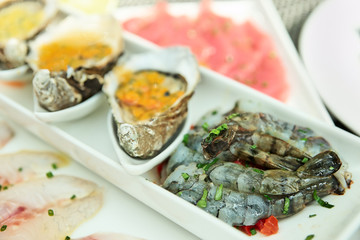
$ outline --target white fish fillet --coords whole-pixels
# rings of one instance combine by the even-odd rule
[[[57,167],[61,167],[67,164],[70,161],[65,156],[56,153],[43,151],[21,151],[13,153],[0,155],[0,185],[4,186],[5,185],[15,184],[20,182],[29,180],[33,178],[41,176],[42,177],[46,175],[46,173],[53,170],[53,163]]]
[[[14,133],[12,129],[5,121],[0,119],[0,149],[4,147],[13,137],[14,135]]]
[[[140,240],[143,238],[140,238],[123,234],[119,233],[97,233],[81,238],[77,238],[72,240]]]
[[[94,215],[100,208],[103,202],[102,190],[96,184],[89,181],[74,177],[62,175],[51,178],[39,178],[29,181],[20,183],[0,192],[0,227],[6,225],[6,229],[0,232],[0,240],[37,240],[41,239],[52,240],[63,240],[72,233],[77,226]],[[48,211],[49,209],[53,210],[54,216],[49,216]],[[71,199],[74,194],[76,197]]]

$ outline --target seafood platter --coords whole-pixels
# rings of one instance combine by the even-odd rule
[[[120,7],[110,14],[93,15],[68,13],[60,10],[46,26],[28,40],[15,42],[16,48],[25,47],[19,61],[6,50],[0,51],[8,66],[27,68],[27,77],[17,79],[10,75],[0,83],[0,114],[29,131],[78,163],[81,170],[70,171],[74,178],[82,176],[83,167],[92,172],[85,177],[94,181],[102,178],[149,207],[188,231],[182,237],[191,238],[193,234],[202,239],[289,239],[351,239],[360,225],[359,201],[360,191],[358,187],[360,171],[360,138],[334,126],[316,94],[312,89],[273,5],[268,1],[229,1],[213,2],[215,9],[221,12],[221,6],[228,6],[224,10],[236,9],[238,15],[248,18],[273,38],[276,54],[270,57],[281,59],[290,86],[288,99],[282,102],[201,65],[189,47],[181,46],[160,47],[123,29],[121,24],[129,9]],[[0,234],[11,233],[16,226],[4,224]],[[193,9],[195,5],[169,4],[177,9]],[[42,3],[44,12],[51,3],[33,0],[25,3]],[[6,43],[4,49],[15,47]],[[8,192],[0,191],[3,196]]]

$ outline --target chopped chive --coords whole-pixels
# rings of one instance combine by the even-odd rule
[[[255,229],[256,228],[251,228],[250,231],[251,235],[255,235],[257,233]]]
[[[317,195],[316,190],[314,190],[313,195],[314,200],[315,200],[322,206],[327,208],[331,208],[335,206],[334,205],[327,203],[329,202],[324,201]]]
[[[207,206],[206,197],[207,199],[208,190],[206,189],[203,190],[203,195],[199,201],[198,200],[197,206],[202,207],[200,208],[205,208]]]
[[[179,196],[181,196],[182,195],[182,191],[181,191],[176,194]]]
[[[272,200],[270,196],[269,198],[269,196],[265,194],[264,197],[269,200]]]
[[[315,235],[313,234],[309,235],[304,239],[307,240],[312,240],[313,239]]]
[[[67,237],[66,235],[65,240],[70,240],[71,239],[68,235]]]
[[[206,131],[210,130],[208,128],[209,126],[207,122],[205,122],[202,124],[202,128]]]
[[[6,230],[7,229],[7,225],[2,225],[1,229],[0,230],[2,232]]]
[[[186,146],[188,144],[189,138],[189,134],[185,134],[183,138],[183,141],[182,141]]]
[[[219,184],[221,185],[218,187],[217,187],[214,199],[217,201],[222,199],[223,191],[223,184]]]
[[[255,192],[255,187],[252,187],[251,191],[254,192]]]
[[[228,120],[229,120],[239,115],[239,113],[234,113],[232,114],[231,114],[225,118]]]
[[[189,175],[187,173],[183,173],[181,174],[185,181],[189,179]]]
[[[309,139],[306,138],[301,138],[303,139],[299,139],[305,142]]]
[[[285,197],[284,201],[284,205],[283,214],[288,214],[290,203],[290,199],[286,197]]]
[[[330,166],[329,169],[330,170],[334,170],[334,167]]]
[[[309,218],[315,217],[316,215],[317,214],[313,214],[309,215]]]
[[[213,161],[207,164],[202,168],[206,171],[219,160],[219,158],[215,158]]]
[[[265,172],[259,169],[253,168],[253,171],[261,174],[265,174],[263,173]]]
[[[8,186],[2,186],[4,187],[1,189],[6,190],[8,189]]]
[[[46,173],[47,178],[52,178],[53,177],[53,173],[51,171]]]
[[[304,163],[308,162],[309,159],[305,157],[304,159],[303,157],[302,163]]]
[[[303,129],[298,129],[298,132],[305,133],[307,133],[307,131]]]
[[[56,163],[54,163],[53,162],[52,167],[54,170],[58,169],[58,167]]]
[[[75,194],[71,196],[70,199],[73,200],[77,197],[76,196]]]
[[[0,185],[0,192],[2,189],[2,185]]]
[[[216,128],[211,130],[205,141],[209,143],[212,141],[214,137],[218,136],[221,132],[228,129],[228,125],[225,123],[221,125]]]
[[[22,172],[23,170],[22,166],[21,168],[20,166],[18,169],[19,172]]]
[[[249,148],[254,149],[258,148],[257,147],[256,145],[253,145]]]
[[[214,110],[212,113],[212,115],[216,115],[218,113],[217,110]]]
[[[48,215],[50,216],[54,216],[54,211],[52,209],[48,209]]]

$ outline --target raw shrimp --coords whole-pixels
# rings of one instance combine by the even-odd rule
[[[272,215],[278,218],[284,218],[292,215],[304,209],[306,205],[313,200],[313,191],[317,190],[318,196],[322,196],[330,194],[336,190],[337,182],[336,178],[330,178],[326,184],[319,186],[313,185],[298,192],[290,195],[274,196],[270,199],[269,197],[260,194],[239,192],[224,187],[216,186],[214,183],[206,181],[207,176],[204,170],[197,168],[196,163],[192,163],[187,166],[181,165],[165,180],[163,187],[191,203],[200,207],[209,213],[215,216],[229,224],[234,226],[249,225],[254,225],[258,220],[266,218]]]
[[[267,168],[295,170],[302,165],[303,159],[312,157],[321,152],[332,149],[329,144],[324,138],[315,135],[311,129],[297,126],[281,120],[277,119],[271,115],[263,113],[253,113],[247,112],[241,113],[233,112],[220,124],[213,129],[218,130],[219,126],[224,128],[216,134],[210,132],[207,137],[203,139],[202,143],[204,156],[207,160],[215,157],[222,152],[226,152],[239,158],[245,159]]]
[[[28,180],[35,177],[41,176],[45,176],[46,173],[54,169],[54,168],[61,167],[67,164],[70,161],[63,155],[51,152],[41,151],[20,151],[12,153],[0,155],[0,162],[1,166],[0,171],[0,186],[9,185],[17,183]]]
[[[94,183],[79,178],[63,175],[65,176],[55,176],[51,178],[38,178],[33,180],[20,183],[0,192],[0,226],[7,228],[0,233],[0,239],[13,240],[27,239],[28,240],[42,239],[53,240],[64,239],[80,224],[91,217],[98,211],[102,204],[102,190]]]
[[[207,173],[210,181],[217,185],[223,184],[224,187],[241,192],[248,193],[256,193],[270,195],[284,195],[293,194],[314,185],[321,186],[325,184],[336,182],[331,178],[335,178],[333,174],[341,168],[341,161],[334,152],[325,152],[318,158],[313,158],[296,171],[278,170],[261,170],[256,168],[248,167],[234,163],[228,162],[218,163],[210,167]],[[345,190],[338,182],[337,184],[339,188],[334,191],[338,194],[343,194]],[[316,168],[313,166],[317,166],[322,163],[323,163],[320,167]]]
[[[0,149],[4,147],[13,137],[14,135],[14,133],[12,129],[5,121],[0,119]]]

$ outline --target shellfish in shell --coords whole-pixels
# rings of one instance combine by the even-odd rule
[[[28,41],[34,37],[46,27],[55,16],[57,12],[57,10],[55,2],[50,0],[29,0],[25,1],[21,0],[6,1],[0,1],[0,79],[6,81],[27,79],[25,80],[31,79],[31,72],[25,62],[25,59],[28,52]]]
[[[30,48],[30,52],[27,59],[28,63],[35,73],[33,80],[33,85],[34,93],[40,106],[48,111],[56,111],[65,109],[76,105],[82,102],[100,92],[104,81],[103,76],[112,68],[123,51],[122,30],[114,17],[107,15],[92,15],[90,16],[69,16],[49,28],[29,44]]]
[[[132,157],[140,159],[148,159],[157,155],[166,144],[173,136],[187,117],[188,109],[188,103],[199,80],[199,76],[198,64],[190,50],[185,47],[171,47],[132,55],[121,58],[115,67],[105,77],[105,83],[103,89],[107,96],[117,128],[117,135],[120,145],[125,152]]]

